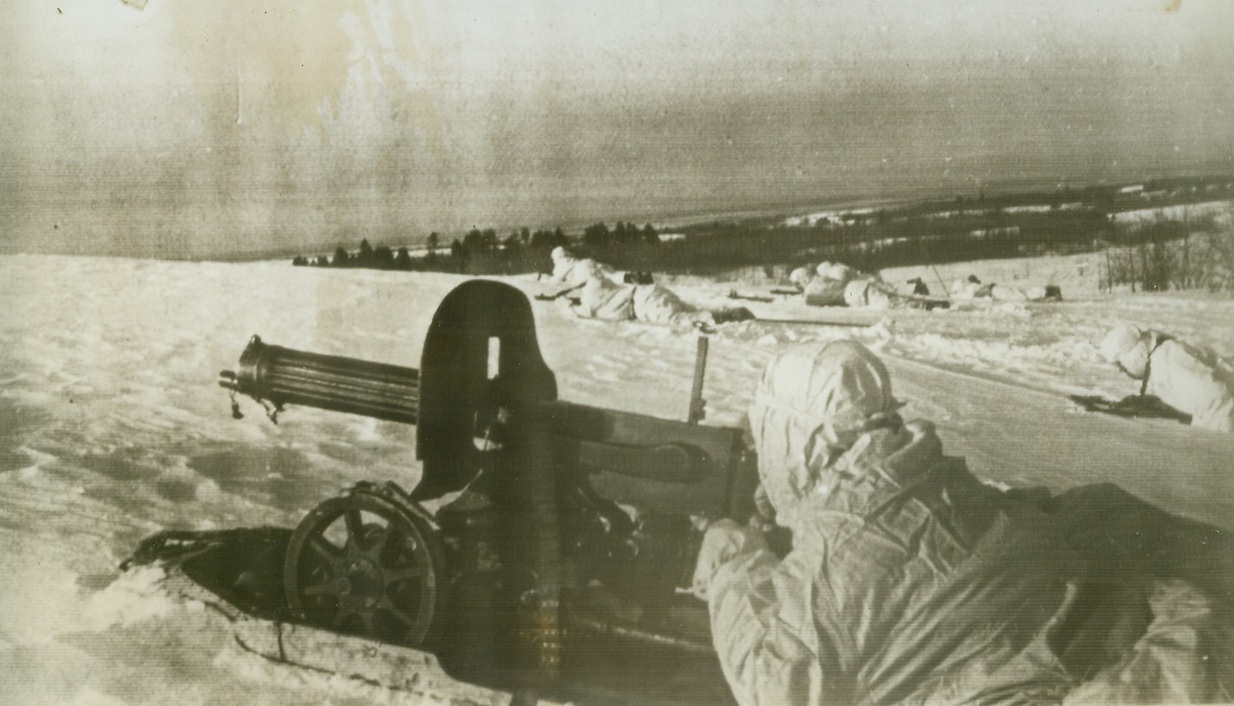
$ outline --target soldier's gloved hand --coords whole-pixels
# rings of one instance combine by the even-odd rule
[[[743,526],[731,520],[725,519],[711,524],[706,530],[692,582],[693,594],[706,601],[710,584],[720,567],[737,556],[756,552],[767,548],[766,541],[762,533],[752,528]]]
[[[755,514],[750,518],[750,525],[765,533],[772,531],[776,525],[776,511],[764,486],[760,482],[754,493]]]

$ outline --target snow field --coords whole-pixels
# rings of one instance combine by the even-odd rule
[[[241,400],[242,420],[232,420],[226,392],[214,384],[218,370],[232,367],[251,334],[277,345],[417,367],[425,331],[438,302],[463,279],[452,275],[296,268],[284,263],[221,264],[13,255],[0,261],[0,467],[0,569],[8,579],[0,593],[0,704],[419,703],[418,699],[348,679],[274,664],[237,646],[234,622],[198,597],[183,598],[157,569],[117,570],[143,537],[160,530],[294,525],[312,506],[358,480],[395,480],[410,489],[418,476],[414,427],[302,408],[287,409],[276,427],[251,400]],[[865,329],[752,321],[726,325],[711,337],[706,386],[707,424],[740,425],[765,362],[784,344],[854,336],[885,356],[907,416],[934,419],[948,453],[966,456],[976,475],[1008,485],[1045,485],[1056,491],[1088,482],[1114,482],[1168,510],[1234,528],[1234,439],[1160,420],[1127,420],[1077,412],[1065,397],[1072,393],[1131,394],[1136,386],[1097,358],[1094,343],[1118,320],[1156,327],[1234,355],[1234,302],[1194,293],[1098,295],[1094,267],[1079,268],[1078,257],[959,264],[939,270],[947,281],[974,273],[987,282],[1061,284],[1063,303],[972,305],[947,312],[830,310],[808,307],[796,297],[765,303],[727,300],[729,289],[760,294],[751,283],[675,278],[670,285],[688,301],[702,306],[746,305],[761,317],[873,324]],[[533,302],[541,348],[566,400],[684,420],[692,381],[697,334],[654,326],[577,320],[558,303]],[[935,287],[932,270],[885,271],[887,281],[919,275]],[[507,279],[530,294],[538,289],[530,277]],[[476,698],[460,686],[457,703]]]

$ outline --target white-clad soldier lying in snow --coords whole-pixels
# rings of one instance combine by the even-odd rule
[[[552,273],[546,276],[541,274],[539,279],[545,279],[559,285],[549,292],[544,292],[536,296],[537,299],[549,301],[568,296],[578,291],[593,277],[604,279],[617,284],[649,284],[653,281],[650,272],[623,272],[590,258],[580,258],[572,256],[562,246],[556,246],[551,252],[553,267]]]
[[[1031,286],[1025,289],[994,283],[984,283],[974,275],[970,274],[967,278],[953,282],[949,292],[951,299],[958,300],[988,299],[1005,302],[1031,302],[1058,301],[1062,299],[1060,286],[1053,284]]]
[[[814,268],[802,267],[790,272],[790,280],[798,289],[802,290],[806,303],[815,306],[845,306],[844,291],[848,283],[859,278],[876,278],[878,275],[867,275],[842,263],[832,263],[825,260]]]
[[[1110,405],[1105,411],[1132,415],[1151,410],[1162,403],[1182,414],[1190,416],[1192,426],[1226,432],[1234,431],[1234,370],[1211,351],[1198,349],[1157,331],[1121,324],[1109,331],[1100,344],[1101,354],[1107,362],[1115,364],[1130,377],[1141,382],[1139,392]]]
[[[724,673],[738,701],[744,705],[845,704],[1179,703],[1234,700],[1234,623],[1231,619],[1234,572],[1230,543],[1214,528],[1172,517],[1109,485],[1083,487],[1051,499],[1047,490],[1002,492],[975,479],[961,458],[945,456],[931,422],[901,420],[885,365],[859,343],[844,341],[787,348],[767,367],[749,411],[764,496],[775,511],[774,522],[792,531],[792,549],[783,558],[767,549],[763,533],[725,520],[708,527],[695,574],[695,590],[709,602],[713,639]]]
[[[875,276],[868,276],[850,280],[845,286],[843,292],[843,302],[847,307],[884,310],[889,309],[906,308],[932,310],[938,308],[948,309],[951,303],[945,299],[932,298],[928,296],[896,291],[894,287]]]
[[[559,286],[557,291],[540,296],[544,299],[554,299],[581,288],[591,277],[602,277],[618,283],[622,282],[622,275],[609,266],[598,262],[591,258],[578,258],[571,255],[561,245],[553,248],[550,254],[553,266],[552,273],[545,278]]]
[[[833,263],[824,261],[811,273],[807,267],[798,268],[790,274],[790,281],[803,292],[805,302],[812,306],[843,306],[882,310],[896,308],[922,308],[929,309],[946,306],[945,300],[932,300],[925,296],[897,291],[894,287],[884,282],[878,273],[864,273],[842,263]],[[918,278],[917,283],[924,285]]]
[[[672,291],[655,283],[616,283],[606,277],[592,276],[578,292],[578,302],[570,308],[577,316],[613,321],[640,321],[677,327],[696,327],[709,328],[717,324],[755,318],[745,307],[709,309],[698,308],[683,301]]]

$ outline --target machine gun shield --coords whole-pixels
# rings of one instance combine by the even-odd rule
[[[475,444],[477,421],[492,417],[498,409],[525,409],[538,402],[557,399],[557,381],[540,354],[530,302],[517,288],[496,281],[474,280],[463,283],[447,295],[437,309],[425,339],[420,370],[419,426],[417,432],[417,457],[423,461],[422,478],[412,494],[415,500],[428,500],[465,487],[483,466]]]

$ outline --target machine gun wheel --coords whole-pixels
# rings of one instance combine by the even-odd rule
[[[317,506],[299,523],[289,543],[284,568],[285,596],[294,617],[336,631],[408,646],[423,646],[443,604],[443,558],[439,537],[424,512],[403,497],[400,489],[363,484]]]

